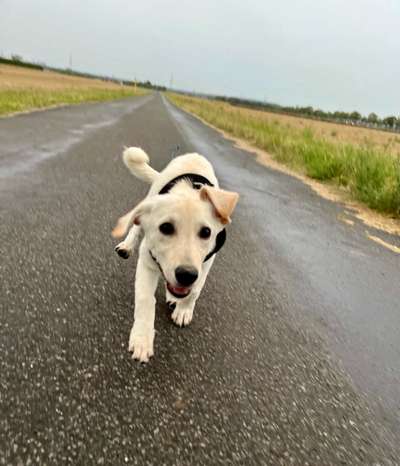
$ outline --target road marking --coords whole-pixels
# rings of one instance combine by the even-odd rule
[[[375,236],[371,235],[366,231],[366,234],[369,239],[373,241],[398,254],[400,254],[400,247],[398,247],[392,244],[386,242],[380,238]]]

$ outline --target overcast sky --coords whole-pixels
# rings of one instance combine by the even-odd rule
[[[130,79],[136,78],[168,85],[172,74],[174,87],[210,93],[256,98],[286,105],[309,105],[327,110],[357,110],[365,114],[374,111],[380,115],[400,114],[400,0],[198,0],[194,1],[140,0],[0,0],[0,54],[18,53],[27,59],[43,61],[50,65],[68,67],[71,53],[73,68]]]

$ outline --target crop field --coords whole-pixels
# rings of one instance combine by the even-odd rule
[[[395,134],[355,127],[346,126],[236,107],[226,103],[174,94],[167,94],[171,101],[186,110],[197,115],[207,122],[231,135],[242,139],[267,152],[277,161],[313,179],[331,183],[344,189],[352,198],[365,204],[370,208],[397,218],[400,217],[400,136]]]
[[[357,126],[347,125],[336,123],[316,120],[300,117],[248,109],[249,113],[270,123],[276,121],[280,124],[289,128],[299,129],[310,128],[315,136],[336,143],[349,143],[361,146],[365,146],[384,150],[386,152],[400,157],[400,133],[396,133]]]
[[[0,65],[0,115],[4,115],[22,111],[64,104],[73,104],[109,100],[146,94],[145,90],[128,86],[124,86],[111,82],[74,76],[48,71],[44,71],[9,65]]]

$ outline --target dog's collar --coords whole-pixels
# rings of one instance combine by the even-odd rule
[[[222,248],[226,240],[226,231],[227,230],[223,229],[217,235],[214,249],[206,256],[203,262],[207,261]]]
[[[186,173],[176,177],[167,183],[159,192],[159,194],[167,194],[179,181],[184,180],[188,180],[191,182],[193,189],[200,189],[203,185],[214,186],[207,178],[201,175],[192,173]]]
[[[214,186],[207,178],[201,175],[192,173],[186,173],[176,177],[167,183],[159,192],[159,194],[167,194],[175,185],[177,183],[182,180],[188,180],[191,182],[193,189],[199,190],[203,185]],[[207,261],[222,248],[226,240],[226,231],[224,228],[216,237],[216,241],[214,249],[209,253],[208,253],[203,262]],[[152,254],[150,253],[154,261],[158,264],[158,263]]]

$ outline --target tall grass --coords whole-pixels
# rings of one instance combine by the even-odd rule
[[[62,104],[77,104],[85,102],[93,102],[110,100],[145,94],[147,92],[138,88],[135,93],[134,88],[123,87],[119,88],[114,89],[88,88],[75,88],[58,90],[38,89],[0,89],[0,115],[4,115],[36,108],[42,108]]]
[[[169,99],[177,105],[197,115],[206,121],[236,137],[244,139],[257,147],[267,151],[278,161],[317,180],[331,182],[346,188],[353,197],[376,210],[400,218],[400,158],[387,153],[382,148],[355,145],[348,143],[333,142],[317,137],[310,128],[301,130],[281,124],[277,121],[269,121],[260,118],[244,109],[235,107],[219,102],[173,94],[168,94]]]

